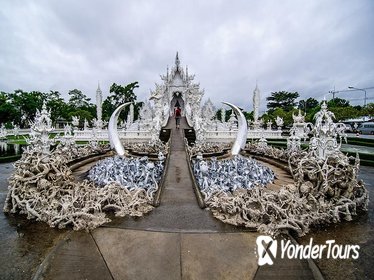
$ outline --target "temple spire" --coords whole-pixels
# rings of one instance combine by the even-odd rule
[[[259,117],[259,113],[260,101],[261,97],[260,96],[260,89],[259,91],[257,80],[256,81],[256,87],[253,93],[253,106],[254,118],[254,122],[257,122]]]
[[[180,65],[180,62],[178,52],[176,53],[175,64],[177,68],[178,69]]]
[[[97,113],[97,123],[99,128],[103,127],[102,126],[102,92],[100,88],[100,84],[98,80],[98,87],[96,91],[96,103],[97,109],[96,107]]]

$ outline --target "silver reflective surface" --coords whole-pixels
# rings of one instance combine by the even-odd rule
[[[112,114],[108,125],[108,129],[109,139],[111,147],[115,149],[118,155],[122,156],[126,153],[125,152],[124,148],[120,140],[117,129],[118,116],[123,109],[130,104],[132,102],[128,102],[119,106]]]
[[[247,133],[248,129],[246,119],[244,115],[238,107],[230,103],[226,102],[221,102],[231,107],[235,113],[237,117],[238,121],[238,133],[235,141],[232,147],[231,152],[232,155],[238,155],[240,151],[240,150],[244,148],[246,143]]]

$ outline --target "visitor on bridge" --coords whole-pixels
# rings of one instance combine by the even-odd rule
[[[181,111],[180,107],[177,107],[177,109],[175,111],[176,127],[178,130],[180,126]]]

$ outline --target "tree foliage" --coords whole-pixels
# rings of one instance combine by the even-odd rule
[[[319,102],[315,99],[311,97],[306,100],[300,100],[298,103],[298,108],[303,111],[307,113],[311,111],[311,110],[319,105]]]
[[[374,103],[368,103],[366,107],[361,110],[365,113],[363,114],[369,116],[374,117]]]
[[[327,102],[327,106],[330,108],[335,107],[350,107],[349,101],[344,99],[339,98],[336,98],[332,99]]]
[[[108,120],[116,108],[122,104],[129,102],[134,102],[134,119],[138,119],[139,108],[141,107],[141,103],[136,103],[137,97],[134,92],[135,89],[139,87],[138,82],[134,82],[124,86],[115,83],[114,82],[110,88],[111,95],[106,98],[103,103],[103,118]],[[121,120],[125,120],[129,111],[129,106],[127,106],[120,115]]]
[[[1,123],[7,124],[13,122],[19,123],[20,119],[20,117],[19,113],[15,107],[12,103],[12,100],[9,94],[1,91],[0,96],[0,117]]]
[[[288,126],[292,125],[293,121],[292,115],[298,113],[298,111],[297,109],[293,109],[290,111],[285,111],[284,109],[280,108],[276,108],[276,109],[272,111],[267,113],[265,116],[265,119],[263,116],[262,118],[265,123],[270,120],[270,122],[271,120],[274,124],[277,117],[281,117],[282,118],[284,122],[284,126]]]
[[[271,112],[277,108],[280,108],[287,112],[291,111],[296,106],[296,102],[295,100],[299,97],[299,93],[297,92],[292,92],[281,91],[277,92],[272,92],[270,96],[265,99],[268,101],[267,106],[270,112]]]
[[[68,94],[70,97],[68,103],[69,106],[77,108],[88,107],[90,106],[90,101],[91,99],[89,98],[79,90],[77,89],[73,89],[68,92]]]
[[[43,92],[37,91],[28,92],[18,89],[11,93],[4,92],[0,92],[0,122],[12,127],[11,124],[18,125],[22,128],[29,126],[29,121],[34,119],[37,110],[41,110],[43,103],[47,104],[47,108],[51,110],[51,118],[54,125],[59,120],[71,121],[73,116],[79,116],[82,125],[85,119],[91,122],[93,118],[96,118],[96,105],[91,103],[91,99],[84,94],[80,89],[73,89],[68,92],[69,99],[67,103],[58,91]],[[136,103],[137,98],[133,90],[139,87],[136,81],[125,86],[119,85],[114,83],[110,88],[111,95],[103,102],[103,119],[108,120],[115,109],[117,107],[125,102],[135,102],[135,118],[138,114],[138,110],[142,103]]]
[[[85,119],[91,121],[98,116],[96,116],[96,105],[95,105],[91,103],[91,99],[89,98],[81,91],[77,89],[74,89],[69,91],[68,95],[70,96],[68,103],[67,114],[64,119],[71,120],[73,116],[75,116],[79,117],[81,125],[83,124]]]
[[[293,124],[292,114],[298,114],[297,110],[293,109],[289,110],[290,106],[286,104],[295,104],[295,101],[291,101],[295,97],[297,93],[292,95],[282,92],[278,92],[276,93],[272,93],[272,96],[267,99],[271,101],[268,103],[269,110],[262,117],[265,122],[269,120],[274,121],[278,115],[283,118],[285,127]],[[336,121],[340,121],[365,116],[374,116],[374,103],[370,103],[364,108],[360,106],[351,106],[348,100],[337,98],[327,101],[328,110],[334,113]],[[320,102],[313,98],[309,98],[305,100],[300,100],[297,107],[305,113],[305,122],[314,122],[314,116],[321,108]],[[287,110],[284,109],[286,106]],[[271,104],[269,108],[269,103]]]
[[[70,121],[72,116],[77,116],[92,119],[96,113],[96,106],[88,102],[89,98],[88,98],[78,90],[74,90],[72,95],[69,91],[70,101],[66,103],[58,91],[43,92],[35,91],[27,92],[20,89],[15,91],[12,93],[8,93],[2,92],[0,95],[0,115],[1,119],[0,123],[4,123],[18,125],[22,128],[24,127],[28,127],[30,120],[35,119],[36,111],[41,109],[44,102],[51,113],[51,119],[54,124],[59,120]],[[81,101],[77,100],[81,97]]]

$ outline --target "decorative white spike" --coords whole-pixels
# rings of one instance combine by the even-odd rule
[[[231,151],[231,155],[238,155],[240,151],[240,150],[244,148],[246,143],[247,133],[248,128],[247,127],[247,123],[246,119],[244,115],[238,107],[230,103],[226,102],[221,102],[231,107],[235,113],[237,117],[238,121],[238,133],[235,141],[232,147]]]
[[[118,155],[122,156],[126,153],[125,152],[124,148],[120,140],[118,133],[117,127],[118,117],[120,113],[124,108],[130,104],[132,102],[128,102],[119,106],[113,113],[110,118],[110,120],[108,125],[108,129],[109,139],[111,147],[115,149]]]

